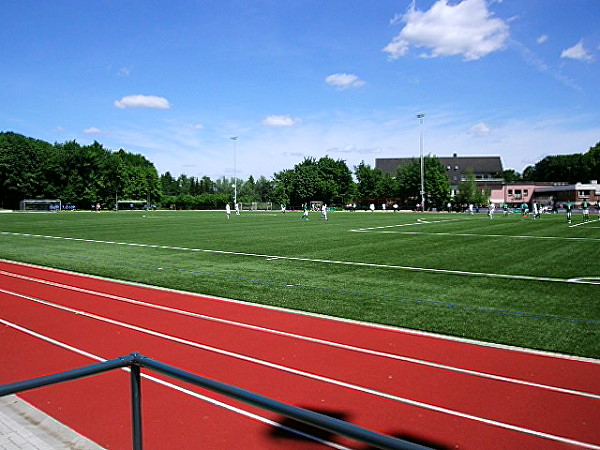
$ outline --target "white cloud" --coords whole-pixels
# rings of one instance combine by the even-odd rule
[[[538,44],[542,44],[548,41],[549,38],[547,34],[546,36],[545,34],[540,36],[536,39],[536,41]]]
[[[202,130],[204,129],[204,125],[200,124],[193,124],[189,126],[194,130]]]
[[[484,137],[489,135],[491,130],[484,122],[480,122],[472,127],[471,128],[468,133],[470,135],[477,137]]]
[[[277,128],[280,127],[290,127],[296,125],[301,120],[297,119],[294,119],[288,116],[276,115],[272,115],[265,118],[262,122],[264,126]]]
[[[167,99],[163,97],[142,95],[132,95],[130,96],[126,96],[119,100],[114,102],[114,105],[118,108],[122,109],[130,107],[157,108],[158,109],[170,109],[170,104]]]
[[[594,59],[592,55],[587,51],[583,45],[583,40],[580,40],[578,43],[571,47],[562,51],[561,58],[568,58],[581,61],[592,62]]]
[[[448,0],[439,0],[427,11],[418,11],[413,3],[406,14],[400,18],[405,25],[401,32],[382,50],[388,53],[390,59],[395,60],[407,53],[411,45],[420,48],[424,47],[430,49],[431,53],[420,56],[429,58],[462,55],[465,61],[477,60],[493,52],[503,49],[509,36],[509,28],[506,22],[497,18],[489,11],[485,0],[465,0],[455,5],[448,4]]]
[[[86,134],[96,134],[101,132],[101,130],[95,127],[90,127],[84,130],[85,135]]]
[[[345,89],[362,87],[366,83],[357,76],[358,75],[352,74],[340,73],[336,73],[328,76],[324,79],[326,83],[335,87],[340,90],[345,90]]]

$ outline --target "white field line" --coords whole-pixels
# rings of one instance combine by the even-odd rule
[[[572,284],[600,285],[600,281],[580,279],[572,279],[518,275],[463,271],[446,269],[441,269],[407,266],[334,260],[282,256],[229,251],[191,248],[184,247],[120,242],[53,236],[39,235],[9,232],[0,232],[0,235],[9,235],[40,238],[83,242],[134,247],[145,248],[152,248],[179,251],[228,255],[263,258],[267,260],[281,260],[294,261],[362,267],[413,271],[431,273],[457,275],[506,279],[541,282],[552,282]]]
[[[0,289],[0,292],[40,304],[86,317],[163,339],[248,362],[263,366],[348,389],[368,394],[432,411],[482,423],[496,427],[538,437],[588,448],[600,450],[600,446],[575,440],[561,436],[556,435],[477,416],[447,408],[382,392],[372,389],[304,371],[295,369],[233,352],[209,346],[192,341],[161,333],[141,327],[61,305],[21,294],[11,292]]]
[[[201,314],[179,309],[101,292],[13,273],[0,270],[0,275],[3,275],[23,280],[108,299],[176,314],[248,329],[305,341],[356,352],[430,367],[503,382],[521,385],[600,400],[600,395],[538,383],[462,368],[395,354],[368,349],[341,343],[273,329]],[[14,293],[0,289],[0,292]]]
[[[141,373],[142,377],[149,380],[166,387],[172,389],[230,411],[271,426],[282,429],[292,433],[328,446],[342,450],[349,450],[348,448],[340,445],[283,425],[266,418],[203,395],[150,375]],[[101,357],[39,333],[29,329],[0,318],[0,323],[17,330],[67,350],[99,362],[105,362],[108,360]],[[121,369],[129,372],[130,368]]]
[[[401,234],[422,235],[456,236],[463,237],[486,237],[511,239],[554,240],[581,241],[600,241],[600,238],[578,237],[543,236],[527,235],[514,235],[492,234],[464,233],[437,232],[399,231],[392,230],[395,228],[402,227],[409,225],[422,225],[427,224],[424,222],[410,224],[386,226],[384,227],[376,227],[351,230],[357,232],[380,232]]]
[[[252,303],[253,308],[265,309],[285,312],[291,314],[303,316],[315,317],[338,322],[356,324],[369,328],[392,331],[417,336],[424,336],[439,340],[464,343],[479,346],[511,351],[531,355],[545,356],[556,359],[580,361],[595,364],[600,364],[600,359],[590,358],[520,347],[453,336],[418,330],[351,319],[285,308],[276,306]],[[196,297],[200,299],[207,298],[224,302],[249,306],[248,302],[244,301],[163,287],[135,282],[130,282],[71,271],[15,261],[0,259],[0,263],[5,262],[23,267],[33,267],[49,272],[65,273],[79,277],[105,281],[122,285],[131,285],[140,287]]]

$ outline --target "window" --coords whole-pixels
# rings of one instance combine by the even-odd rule
[[[580,190],[579,193],[579,197],[582,198],[588,198],[589,196],[589,192],[586,190]]]
[[[508,196],[511,197],[513,196],[513,192],[512,189],[509,189],[508,192]]]

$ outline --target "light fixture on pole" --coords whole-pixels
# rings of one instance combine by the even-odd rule
[[[419,119],[420,125],[420,170],[421,186],[420,190],[421,200],[421,208],[424,213],[425,210],[425,197],[424,174],[424,170],[423,147],[423,120],[426,114],[422,113],[419,113],[415,116]]]
[[[234,136],[230,138],[233,142],[234,152],[234,206],[237,205],[237,187],[236,166],[236,142],[238,138],[237,136]]]

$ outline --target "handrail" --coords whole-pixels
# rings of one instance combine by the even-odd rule
[[[336,434],[342,435],[381,449],[422,450],[429,448],[421,445],[369,430],[329,416],[298,407],[254,393],[156,361],[136,353],[132,353],[126,356],[85,367],[11,383],[0,386],[0,397],[64,382],[119,368],[130,367],[131,371],[132,427],[133,450],[142,450],[141,388],[140,384],[141,378],[140,368],[144,367],[226,396],[245,402]]]

